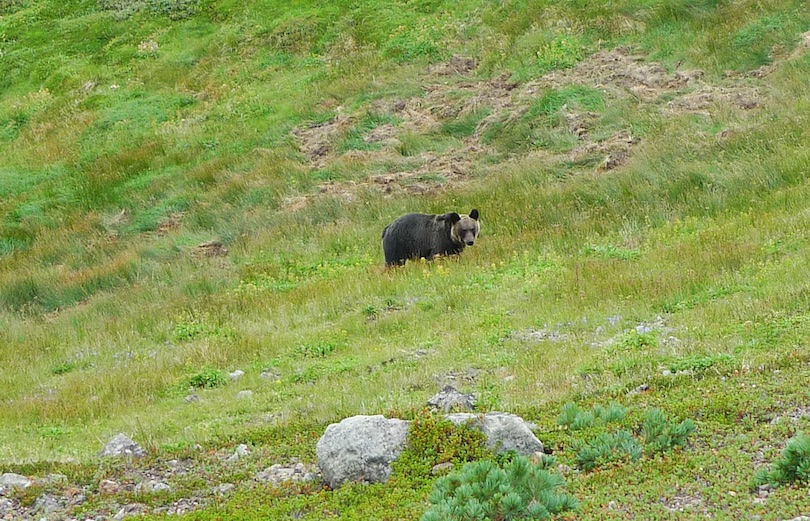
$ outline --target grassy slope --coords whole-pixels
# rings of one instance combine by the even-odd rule
[[[437,376],[476,367],[479,377],[467,386],[487,409],[516,411],[553,431],[553,416],[565,399],[597,404],[616,397],[633,406],[655,405],[699,423],[695,446],[667,462],[643,463],[572,478],[571,488],[583,501],[583,513],[608,518],[625,515],[605,507],[618,494],[613,479],[638,487],[620,496],[631,513],[664,514],[658,498],[705,475],[717,480],[703,503],[714,513],[751,509],[747,486],[754,469],[750,455],[765,446],[771,456],[800,424],[769,424],[769,420],[806,402],[808,316],[808,127],[810,55],[799,44],[810,23],[802,2],[512,2],[330,2],[314,7],[305,3],[165,2],[134,3],[16,2],[0,3],[0,315],[1,461],[89,458],[107,436],[123,429],[159,451],[250,439],[260,445],[274,439],[268,419],[301,436],[287,436],[279,453],[313,457],[311,433],[348,414],[408,411],[437,390]],[[572,100],[597,114],[591,133],[607,137],[624,128],[642,140],[625,166],[603,173],[596,153],[580,161],[543,161],[542,150],[568,153],[578,140],[565,125],[560,104],[538,101],[522,120],[496,120],[485,128],[487,152],[473,160],[472,179],[433,194],[386,197],[361,183],[350,198],[319,194],[319,180],[353,181],[410,168],[423,150],[461,147],[470,121],[411,136],[411,150],[383,161],[338,158],[327,168],[312,168],[289,131],[345,113],[372,122],[377,104],[423,96],[433,86],[469,80],[428,75],[425,68],[457,54],[477,57],[476,81],[507,73],[524,83],[618,45],[629,45],[670,69],[703,69],[707,85],[758,88],[763,106],[751,111],[720,103],[703,112],[668,113],[666,96],[647,102],[609,89]],[[485,230],[479,243],[460,258],[388,272],[380,270],[379,230],[403,211],[474,208],[481,210]],[[221,507],[249,520],[254,509],[294,510],[305,500],[313,518],[331,508],[379,518],[390,503],[402,505],[396,519],[421,511],[427,481],[407,493],[395,483],[380,488],[384,502],[368,499],[354,488],[332,495]],[[247,371],[239,382],[199,392],[202,402],[186,405],[187,379],[204,369]],[[769,500],[766,516],[798,515],[799,491],[786,490]],[[231,250],[226,258],[196,258],[192,247],[216,237]],[[654,342],[631,342],[625,332],[644,322],[654,324]],[[532,329],[557,332],[560,340],[528,340],[515,333]],[[764,77],[727,75],[726,70],[743,73],[774,62],[774,71]],[[649,380],[654,392],[625,398],[626,391]],[[660,377],[663,368],[693,370],[693,376]],[[364,147],[348,133],[340,151]],[[294,211],[288,203],[306,195],[310,203]],[[253,389],[253,400],[237,400],[240,389]],[[280,378],[259,378],[265,368]]]

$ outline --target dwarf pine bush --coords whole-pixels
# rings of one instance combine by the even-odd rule
[[[669,421],[661,410],[654,408],[645,413],[640,432],[635,429],[629,430],[630,426],[625,421],[628,412],[627,408],[615,402],[606,407],[598,405],[589,410],[580,409],[574,402],[564,404],[556,422],[570,431],[572,436],[571,445],[575,452],[576,466],[586,471],[611,463],[625,461],[633,462],[641,458],[645,453],[650,454],[665,452],[684,445],[687,439],[695,430],[695,424],[688,419],[676,424]]]
[[[555,463],[555,458],[545,457],[537,464],[533,464],[526,457],[518,456],[502,467],[489,460],[467,463],[460,472],[452,473],[436,481],[429,501],[434,505],[422,516],[421,521],[471,521],[482,520],[500,521],[510,519],[548,519],[551,515],[576,509],[578,504],[575,497],[558,491],[565,483],[560,475],[549,470]]]
[[[780,456],[775,462],[772,469],[762,469],[755,475],[754,482],[755,486],[769,484],[776,486],[797,482],[810,483],[810,437],[800,432],[790,440]]]
[[[582,430],[592,426],[597,423],[607,424],[621,422],[625,417],[627,413],[627,408],[618,403],[614,402],[607,407],[597,405],[590,411],[581,410],[574,402],[569,402],[562,406],[561,412],[557,418],[557,423],[562,426],[567,427],[571,430]]]
[[[666,452],[676,447],[685,445],[687,437],[693,433],[696,428],[693,422],[688,419],[683,421],[678,424],[673,424],[668,421],[665,414],[659,409],[653,408],[646,413],[644,419],[642,427],[642,433],[645,439],[645,444],[649,451],[653,453],[660,452]]]
[[[601,433],[595,438],[587,442],[579,440],[574,440],[573,447],[576,452],[576,465],[583,470],[587,471],[612,462],[628,460],[632,462],[638,460],[642,455],[643,449],[629,431],[621,430],[614,433]]]

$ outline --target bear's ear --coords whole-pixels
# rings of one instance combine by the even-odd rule
[[[450,212],[440,216],[440,220],[445,220],[450,221],[451,225],[456,223],[460,221],[461,219],[460,215],[458,213],[454,212]]]
[[[469,212],[469,217],[475,220],[478,220],[479,216],[479,213],[477,209],[472,209],[470,213]]]

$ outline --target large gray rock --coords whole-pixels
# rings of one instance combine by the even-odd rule
[[[122,433],[120,433],[111,439],[105,446],[99,455],[102,457],[114,457],[125,456],[142,457],[147,455],[146,451],[139,445],[131,439]]]
[[[10,489],[15,488],[20,488],[25,489],[29,487],[33,484],[33,481],[26,477],[18,474],[12,473],[5,473],[0,476],[0,486],[2,486]]]
[[[450,414],[445,417],[458,426],[469,422],[472,426],[481,430],[487,438],[487,446],[498,452],[513,450],[522,455],[529,455],[543,451],[543,445],[531,431],[530,424],[518,416],[512,414],[497,412],[492,412],[482,415],[463,413]]]
[[[391,464],[400,454],[404,448],[409,425],[407,421],[396,419],[387,419],[381,415],[373,416],[356,416],[344,419],[339,424],[330,424],[316,446],[317,457],[324,479],[332,488],[336,488],[346,482],[358,481],[365,482],[386,482],[391,475]]]

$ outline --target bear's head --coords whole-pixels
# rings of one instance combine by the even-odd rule
[[[460,215],[456,213],[449,214],[452,225],[450,234],[453,241],[458,244],[464,246],[472,246],[480,230],[479,214],[477,209],[472,209],[469,215]]]

